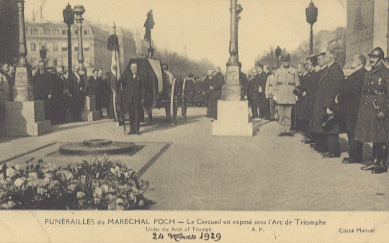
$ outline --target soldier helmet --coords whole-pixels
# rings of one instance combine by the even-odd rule
[[[384,57],[384,51],[379,47],[377,47],[373,49],[368,55],[370,57],[376,57],[380,59],[383,59]]]
[[[284,61],[290,61],[290,54],[282,54],[281,56],[281,60]]]

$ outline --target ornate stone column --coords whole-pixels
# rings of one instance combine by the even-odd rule
[[[27,54],[25,30],[24,7],[24,0],[16,0],[18,8],[19,42],[19,46],[18,50],[19,58],[15,70],[15,84],[13,88],[14,100],[6,103],[5,126],[2,127],[0,133],[1,133],[7,136],[38,136],[49,132],[51,123],[47,120],[45,120],[44,100],[34,101],[32,85],[31,68],[26,59]]]
[[[33,101],[34,99],[33,95],[33,91],[31,83],[31,71],[26,59],[27,54],[26,41],[25,31],[24,10],[24,0],[17,0],[18,11],[19,17],[18,21],[19,27],[19,45],[18,49],[19,59],[17,66],[16,64],[15,77],[15,83],[13,91],[14,95],[14,101]]]
[[[212,134],[216,136],[253,136],[253,123],[249,121],[248,100],[241,100],[241,88],[239,80],[240,73],[239,66],[238,41],[238,31],[239,13],[243,10],[240,4],[237,4],[237,0],[230,0],[230,10],[231,14],[230,29],[230,42],[229,49],[230,57],[227,63],[226,81],[222,89],[222,100],[219,100],[217,104],[217,115],[218,119],[213,122]]]

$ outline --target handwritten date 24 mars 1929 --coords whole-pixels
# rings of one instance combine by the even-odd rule
[[[202,232],[199,237],[194,234],[185,235],[182,233],[176,234],[168,233],[167,236],[168,239],[172,239],[176,241],[176,242],[180,242],[182,240],[193,240],[198,239],[206,241],[219,241],[221,238],[221,234],[219,233],[206,233]],[[158,233],[153,233],[153,239],[156,240],[163,240],[165,237],[166,236],[162,233],[156,234]]]

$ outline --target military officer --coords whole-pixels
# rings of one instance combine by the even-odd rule
[[[369,53],[371,69],[364,76],[361,101],[355,130],[354,139],[363,142],[373,142],[373,158],[370,164],[361,168],[363,170],[372,170],[372,173],[379,174],[387,171],[388,144],[389,114],[389,75],[388,70],[383,63],[384,53],[380,47],[376,47]]]
[[[274,83],[275,77],[274,73],[270,73],[268,76],[266,84],[265,93],[269,103],[269,109],[270,117],[270,121],[273,121],[277,119],[277,115],[276,108],[277,105],[273,98],[275,93],[275,88],[274,90],[275,85]]]
[[[293,136],[292,132],[291,134],[292,109],[295,104],[296,100],[293,90],[299,85],[299,81],[297,72],[294,68],[290,66],[290,54],[283,54],[281,57],[282,62],[282,66],[276,71],[275,76],[275,85],[276,94],[275,99],[277,103],[278,109],[278,119],[280,126],[279,132],[279,136]]]

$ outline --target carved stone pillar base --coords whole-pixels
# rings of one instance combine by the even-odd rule
[[[2,128],[1,133],[6,136],[39,136],[50,132],[51,122],[45,119],[44,100],[40,100],[38,101],[31,101],[19,102],[21,101],[7,102],[6,105],[6,110],[5,123]]]
[[[217,119],[213,123],[212,131],[212,135],[217,136],[245,136],[249,137],[253,136],[253,123],[249,121],[248,102],[247,100],[241,101],[231,101],[219,100],[217,106]]]
[[[240,101],[241,99],[241,87],[239,81],[239,69],[238,64],[229,64],[228,62],[227,67],[227,73],[226,82],[223,86],[222,91],[222,98],[223,100],[234,101]]]

